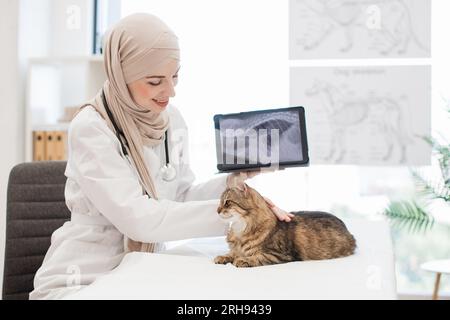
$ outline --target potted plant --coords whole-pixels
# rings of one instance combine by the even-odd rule
[[[439,177],[430,178],[416,170],[412,170],[412,173],[417,192],[417,198],[409,201],[391,201],[383,212],[391,221],[394,227],[406,228],[411,232],[425,231],[431,228],[434,223],[434,219],[429,210],[429,205],[434,201],[444,201],[446,208],[450,209],[450,146],[448,142],[442,143],[438,142],[437,139],[430,137],[424,137],[424,140],[431,145],[433,154],[436,158],[439,164]],[[450,105],[448,105],[447,111],[450,116]]]

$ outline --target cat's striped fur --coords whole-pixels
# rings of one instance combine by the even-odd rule
[[[291,222],[283,222],[278,220],[271,210],[262,196],[254,189],[244,184],[242,188],[235,187],[226,189],[221,196],[220,204],[217,210],[221,217],[232,222],[227,237],[230,249],[228,254],[216,257],[214,263],[221,264],[232,263],[237,267],[250,267],[304,260],[316,260],[329,259],[348,256],[354,253],[357,243],[342,221],[333,215],[328,213],[315,211],[303,211],[293,212],[295,216]]]

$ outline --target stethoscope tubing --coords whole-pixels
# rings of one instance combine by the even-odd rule
[[[128,150],[127,152],[126,147],[129,148],[129,145],[127,140],[123,132],[119,129],[111,112],[108,104],[105,97],[104,91],[102,89],[102,98],[104,106],[109,118],[113,125],[116,132],[116,135],[121,145],[122,149],[122,151],[125,156],[128,155]],[[165,147],[165,158],[166,166],[170,164],[168,145],[168,130],[166,130],[165,133],[165,137],[164,141]],[[122,142],[125,141],[125,143]]]
[[[125,158],[128,154],[127,148],[129,148],[128,142],[123,132],[119,128],[116,123],[114,117],[111,112],[105,97],[103,89],[101,94],[103,103],[108,116],[115,129],[116,135],[121,145],[122,151]],[[170,181],[174,179],[176,175],[176,171],[174,167],[170,163],[169,153],[168,140],[168,129],[165,132],[165,137],[164,141],[165,147],[165,160],[166,164],[163,168],[163,180]]]

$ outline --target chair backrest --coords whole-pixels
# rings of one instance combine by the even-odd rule
[[[66,166],[66,161],[43,161],[24,163],[15,166],[10,173],[7,192],[6,240],[3,281],[3,299],[28,299],[29,294],[33,289],[33,281],[36,272],[39,268],[50,245],[51,234],[70,218],[70,212],[65,203],[64,191],[66,179],[64,173]]]

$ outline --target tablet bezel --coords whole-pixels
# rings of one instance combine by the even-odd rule
[[[308,145],[307,140],[306,127],[305,112],[302,106],[293,107],[270,109],[243,112],[226,114],[217,114],[213,116],[215,129],[216,151],[217,168],[219,172],[249,171],[261,168],[268,168],[272,166],[282,168],[304,166],[308,166],[309,162]],[[301,135],[300,139],[302,147],[302,154],[304,159],[300,161],[287,161],[274,164],[271,163],[267,164],[221,164],[219,162],[223,155],[221,144],[220,131],[220,119],[231,116],[238,116],[242,115],[280,112],[281,111],[297,111],[299,116],[300,135]]]

